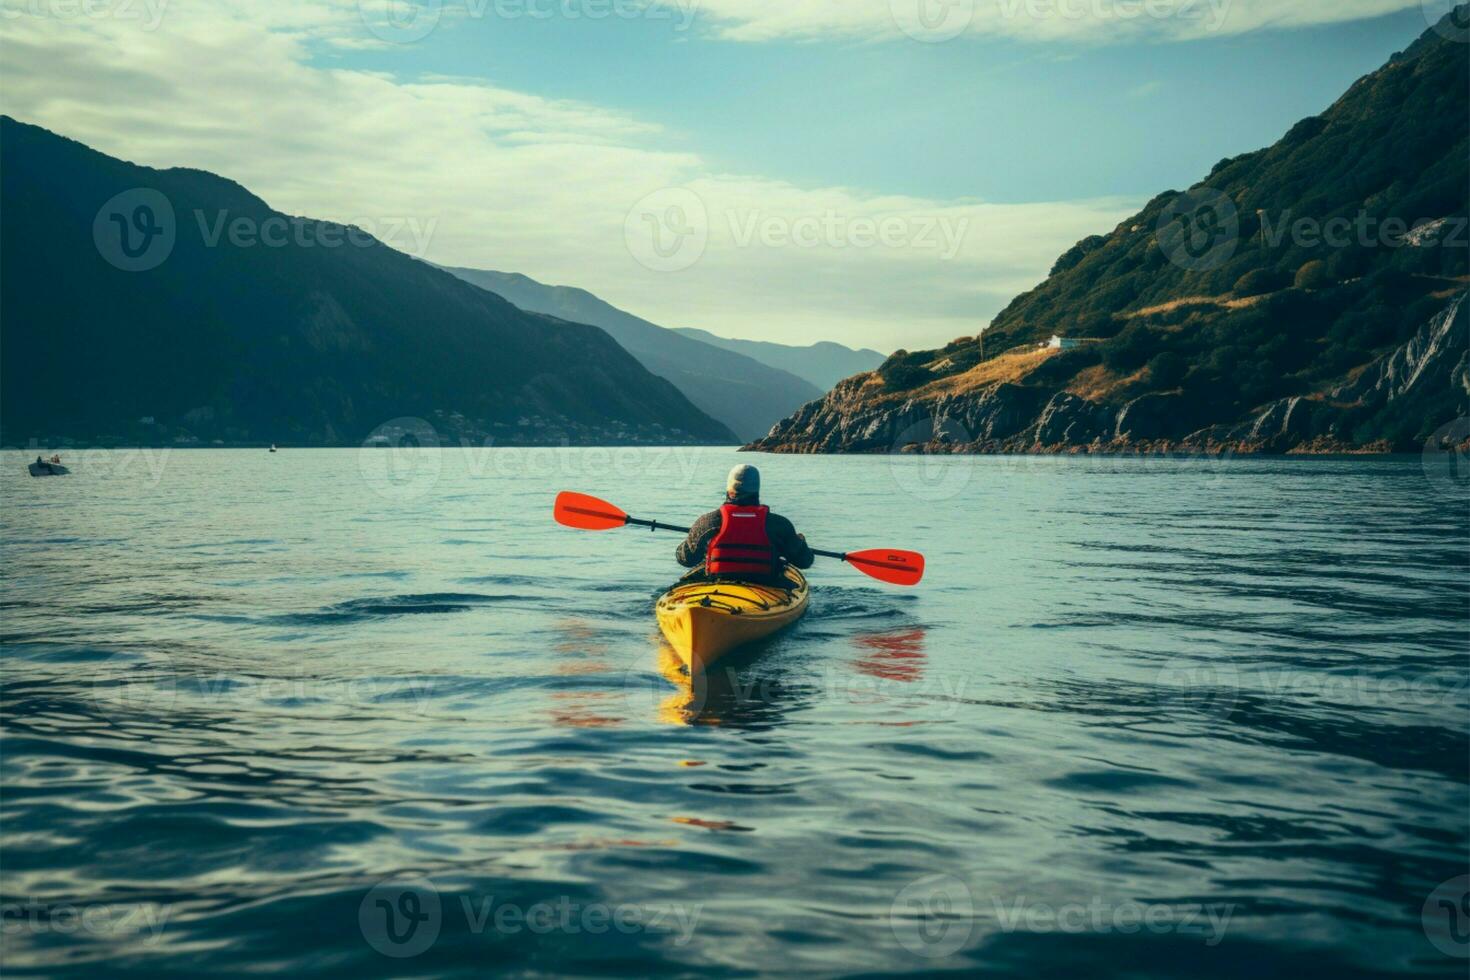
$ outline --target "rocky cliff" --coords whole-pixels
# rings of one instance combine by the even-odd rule
[[[1201,425],[1197,408],[1179,393],[1146,393],[1115,407],[1070,392],[1001,380],[969,391],[897,400],[881,396],[882,381],[875,373],[847,379],[821,401],[811,403],[749,448],[762,451],[808,453],[970,452],[974,453],[1173,452],[1292,453],[1408,449],[1389,440],[1364,440],[1361,434],[1383,428],[1386,417],[1423,418],[1440,425],[1470,411],[1470,325],[1467,321],[1466,293],[1460,292],[1406,343],[1376,359],[1346,382],[1326,392],[1277,400],[1230,421]]]

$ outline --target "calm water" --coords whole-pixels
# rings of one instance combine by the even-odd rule
[[[549,521],[556,489],[598,492],[642,516],[684,522],[711,505],[736,454],[722,450],[395,452],[73,454],[73,477],[31,480],[18,453],[3,456],[3,948],[7,975],[320,972],[359,975],[787,975],[979,970],[996,976],[1464,976],[1470,933],[1467,869],[1470,747],[1470,520],[1463,489],[1415,459],[1217,462],[970,459],[762,458],[769,500],[821,547],[913,547],[929,554],[930,578],[919,590],[888,589],[838,565],[819,566],[813,613],[797,630],[696,688],[675,670],[653,627],[652,598],[675,576],[670,535],[567,532]]]

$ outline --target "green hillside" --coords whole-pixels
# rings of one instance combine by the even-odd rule
[[[1357,83],[1328,111],[1298,123],[1277,145],[1221,161],[1203,182],[1185,193],[1167,191],[1108,234],[1089,237],[1062,255],[1044,283],[1014,300],[979,338],[961,338],[942,350],[894,354],[871,379],[844,382],[842,417],[851,418],[879,405],[952,397],[1003,381],[1022,392],[1023,411],[1040,410],[1049,393],[1067,393],[1114,414],[1148,396],[1169,396],[1168,421],[1155,434],[1174,438],[1239,423],[1280,400],[1303,397],[1324,410],[1321,422],[1302,431],[1331,432],[1336,443],[1410,445],[1462,411],[1465,393],[1451,386],[1415,398],[1413,411],[1372,406],[1359,412],[1340,394],[1373,366],[1410,341],[1466,289],[1470,271],[1470,140],[1470,51],[1433,30],[1409,49]],[[774,435],[764,446],[797,448],[829,439],[809,411],[803,423]],[[1021,356],[1057,334],[1078,345],[1040,358]],[[1089,439],[1106,443],[1126,433],[1089,430]]]

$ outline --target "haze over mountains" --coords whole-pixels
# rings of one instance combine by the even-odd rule
[[[654,375],[602,330],[525,311],[506,300],[388,247],[357,229],[281,214],[238,184],[210,173],[184,169],[154,170],[118,160],[45,130],[0,117],[0,266],[4,356],[0,371],[0,438],[9,445],[68,440],[92,444],[281,442],[311,445],[357,445],[377,432],[394,436],[407,418],[423,418],[442,443],[593,444],[735,441],[730,429],[698,409],[668,381]]]
[[[668,329],[616,308],[584,289],[547,285],[520,274],[446,267],[452,274],[504,297],[522,309],[601,327],[651,371],[668,380],[705,413],[729,426],[746,440],[764,436],[774,424],[804,404],[821,397],[826,389],[759,358]]]
[[[886,355],[870,349],[853,349],[834,342],[823,342],[807,346],[795,346],[768,342],[719,337],[706,331],[694,328],[675,328],[678,333],[711,345],[739,353],[773,367],[777,367],[803,378],[824,392],[844,378],[875,369],[884,361]]]
[[[1464,300],[1470,279],[1470,56],[1463,41],[1470,5],[1465,5],[1377,71],[1359,80],[1325,113],[1303,120],[1272,147],[1221,161],[1188,195],[1166,192],[1107,234],[1088,237],[1059,258],[1047,281],[1012,301],[980,338],[961,338],[940,350],[895,353],[874,373],[853,377],[787,420],[754,448],[800,452],[970,451],[983,452],[1187,450],[1267,452],[1420,449],[1470,412],[1470,332]],[[1068,340],[1056,350],[1039,347],[1055,334]]]

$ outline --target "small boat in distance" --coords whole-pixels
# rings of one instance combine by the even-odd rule
[[[48,460],[38,455],[35,462],[28,465],[28,470],[31,476],[35,477],[69,475],[69,469],[61,464],[61,456],[54,455]]]
[[[271,444],[269,451],[271,453],[277,453],[277,448],[275,444]]]

